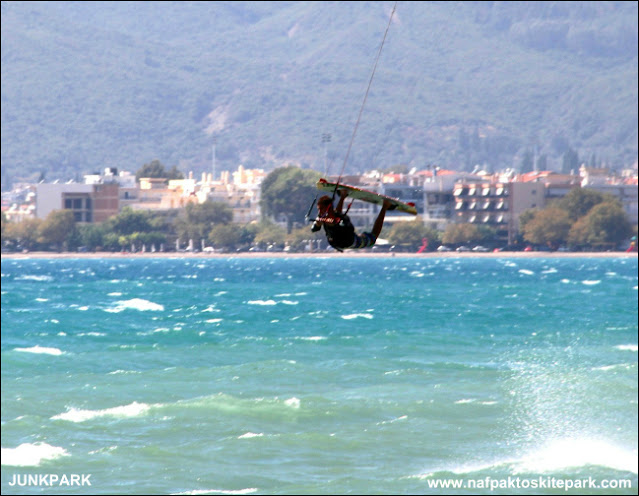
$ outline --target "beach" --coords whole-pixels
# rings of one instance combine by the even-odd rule
[[[39,252],[13,253],[2,253],[1,258],[5,259],[64,258],[183,258],[202,258],[206,259],[225,258],[385,258],[392,258],[396,257],[421,259],[444,258],[584,258],[637,258],[638,252],[609,251],[603,252],[575,252],[525,251],[481,252],[432,252],[422,253],[400,252],[379,252],[362,250],[341,252],[333,251],[299,252],[243,252],[229,253],[177,252]]]

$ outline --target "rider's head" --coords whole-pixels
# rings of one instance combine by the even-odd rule
[[[331,206],[332,208],[332,201],[331,197],[325,195],[320,198],[319,199],[317,203],[319,212],[322,214],[328,211]]]

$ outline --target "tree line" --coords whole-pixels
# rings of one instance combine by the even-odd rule
[[[118,214],[99,224],[77,224],[71,210],[55,210],[44,219],[32,218],[10,223],[2,214],[2,249],[12,251],[128,251],[185,249],[191,241],[196,251],[208,246],[220,251],[287,249],[294,251],[327,246],[323,233],[311,233],[307,220],[312,200],[317,194],[315,184],[320,175],[314,171],[290,166],[274,169],[263,181],[261,187],[261,206],[263,218],[258,222],[243,224],[234,223],[231,206],[222,202],[189,203],[185,208],[156,212],[125,208]],[[577,188],[545,208],[526,211],[520,217],[520,231],[517,242],[520,247],[529,244],[554,250],[564,245],[576,250],[613,249],[637,234],[616,197],[585,189]],[[503,245],[493,227],[471,224],[450,224],[444,232],[426,224],[418,217],[413,221],[384,226],[381,236],[399,249],[415,252],[427,240],[428,251],[435,250],[440,244],[453,245],[477,243],[490,247]],[[176,171],[162,171],[154,164],[154,174],[176,175]]]

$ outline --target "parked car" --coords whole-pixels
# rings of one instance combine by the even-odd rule
[[[463,246],[459,246],[456,250],[458,252],[469,252],[472,250],[469,247],[465,246],[461,245]]]
[[[489,249],[483,246],[479,245],[477,245],[471,250],[474,252],[488,252],[489,250]]]
[[[445,245],[442,245],[437,248],[438,253],[439,252],[449,252],[453,250],[449,247]]]

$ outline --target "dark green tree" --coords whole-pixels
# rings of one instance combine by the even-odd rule
[[[548,170],[547,157],[544,153],[538,157],[536,169],[539,171],[544,171]]]
[[[13,249],[28,250],[32,250],[38,247],[39,228],[43,221],[36,218],[27,218],[20,222],[8,222],[2,234],[2,244]]]
[[[563,155],[562,167],[562,171],[564,174],[577,173],[579,166],[579,157],[576,151],[570,148]]]
[[[76,229],[76,224],[74,214],[71,210],[55,210],[50,212],[39,227],[39,237],[38,241],[44,245],[55,245],[58,251],[62,251],[65,246],[68,245],[70,238],[75,235]]]
[[[561,208],[567,211],[571,221],[575,221],[587,214],[594,206],[607,200],[610,201],[614,199],[610,196],[587,188],[574,188],[566,195],[557,201],[556,205]]]
[[[232,224],[218,224],[211,230],[208,236],[208,240],[212,243],[215,248],[222,248],[226,250],[232,250],[237,248],[242,242],[242,234],[239,226]]]
[[[294,223],[304,223],[306,214],[313,199],[317,193],[316,184],[321,175],[317,172],[312,170],[306,170],[293,166],[277,168],[267,175],[261,185],[261,198],[260,203],[263,216],[269,216],[276,219],[285,218],[287,223],[287,232],[290,232]]]
[[[628,239],[632,233],[632,227],[625,212],[621,206],[617,201],[611,202],[606,201],[598,204],[591,209],[589,213],[576,222],[570,231],[569,236],[569,242],[573,245],[586,245],[600,248],[608,246],[613,247]]]
[[[166,170],[164,165],[156,158],[149,163],[143,165],[136,173],[136,181],[139,182],[140,178],[155,178],[178,179],[184,179],[183,173],[178,170],[176,166],[173,166],[170,170]]]
[[[80,244],[87,247],[88,250],[93,251],[104,246],[105,229],[103,224],[86,224],[78,226],[78,228],[80,239]]]
[[[177,237],[183,240],[192,240],[199,245],[202,241],[207,239],[211,231],[215,226],[229,224],[232,220],[233,215],[231,207],[227,204],[222,202],[217,202],[207,201],[201,204],[190,203],[185,207],[184,214],[177,218],[174,224]]]
[[[525,240],[531,243],[539,245],[545,245],[550,247],[556,249],[567,240],[569,231],[572,225],[568,212],[562,209],[554,207],[551,207],[535,212],[533,217],[521,226],[521,231]]]
[[[114,232],[119,235],[129,235],[135,232],[149,232],[153,231],[152,219],[152,215],[150,212],[138,210],[134,210],[130,207],[126,205],[118,215],[112,217],[105,222],[105,230]]]
[[[185,207],[185,213],[187,222],[194,224],[204,224],[211,228],[215,224],[229,224],[232,220],[233,214],[232,209],[227,203],[221,202],[206,201],[200,204],[190,203]]]
[[[421,246],[423,238],[427,238],[429,242],[429,250],[435,249],[440,238],[439,233],[435,230],[424,225],[421,218],[417,217],[414,221],[408,222],[398,222],[393,224],[388,231],[388,233],[384,232],[390,243],[397,245],[403,245],[408,248],[415,249]]]
[[[455,244],[468,243],[474,241],[476,242],[484,239],[485,233],[480,230],[478,226],[474,224],[467,223],[453,224],[448,225],[442,236],[442,242],[445,244]]]
[[[524,173],[533,172],[534,166],[533,153],[527,148],[522,158],[520,169],[520,173]]]

